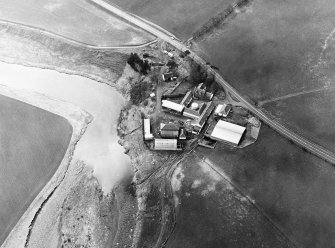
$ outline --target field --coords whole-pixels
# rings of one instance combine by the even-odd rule
[[[259,247],[279,248],[290,247],[289,243],[271,223],[249,202],[225,180],[194,154],[192,154],[183,162],[178,166],[173,176],[172,183],[175,193],[175,200],[177,207],[177,215],[176,226],[172,235],[168,241],[166,247],[171,248],[203,248],[232,247],[236,248]]]
[[[301,133],[305,136],[327,148],[335,152],[335,133],[334,126],[335,114],[334,110],[335,102],[335,89],[329,89],[329,90],[302,95],[273,102],[263,105],[264,108],[277,118],[280,122],[284,123],[296,132]]]
[[[49,1],[35,0],[22,2],[17,0],[12,1],[6,0],[1,1],[0,19],[23,24],[43,29],[54,33],[89,45],[104,46],[115,46],[136,45],[145,43],[154,39],[154,37],[142,30],[137,28],[94,6],[87,1],[77,1],[73,0],[57,1]]]
[[[220,167],[234,183],[240,186],[244,193],[252,197],[269,217],[282,229],[286,236],[295,241],[300,247],[313,248],[333,247],[335,243],[335,211],[333,207],[335,203],[335,196],[333,192],[335,185],[335,168],[314,156],[303,151],[267,127],[263,125],[259,139],[255,144],[244,149],[236,149],[221,145],[214,150],[198,149],[198,152],[212,163]]]
[[[191,37],[194,32],[202,27],[207,21],[221,12],[234,1],[232,0],[211,0],[210,3],[205,0],[146,0],[108,0],[108,1],[118,5],[124,9],[142,17],[159,25],[171,32],[178,37],[182,39],[187,39]]]
[[[1,107],[0,112],[0,168],[1,172],[0,177],[0,234],[0,244],[1,244],[31,202],[50,179],[60,164],[67,149],[72,133],[72,128],[66,120],[60,117],[43,110],[3,96],[0,96]]]
[[[332,122],[335,111],[334,105],[330,103],[331,97],[324,97],[327,93],[329,87],[334,87],[335,66],[334,46],[335,33],[333,16],[335,15],[335,6],[332,1],[328,0],[315,1],[309,0],[301,2],[292,0],[284,1],[276,1],[254,0],[250,5],[231,17],[218,29],[210,35],[203,37],[198,43],[198,48],[205,58],[218,67],[226,80],[244,95],[249,97],[256,102],[269,101],[279,98],[291,97],[287,104],[280,107],[281,119],[286,122],[296,130],[307,133],[309,137],[314,137],[314,141],[333,149],[335,131],[332,127]],[[275,115],[279,112],[272,106],[264,105],[265,108]],[[319,91],[312,98],[303,96],[311,91]],[[321,126],[329,129],[318,130]],[[295,95],[300,95],[296,99]],[[323,123],[318,125],[314,123]]]

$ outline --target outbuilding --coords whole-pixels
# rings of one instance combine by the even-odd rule
[[[151,132],[151,130],[150,119],[146,118],[144,119],[143,120],[143,130],[144,140],[146,141],[153,140],[154,137],[153,136]]]
[[[227,117],[229,113],[230,113],[232,109],[232,105],[231,104],[227,104],[223,103],[225,104],[219,104],[216,108],[214,112],[215,117],[216,116]]]
[[[166,124],[162,123],[160,125],[160,133],[161,137],[166,138],[178,138],[179,134],[179,129],[181,128],[177,125],[173,123],[170,123]]]
[[[178,141],[177,139],[155,139],[154,142],[154,150],[164,150],[166,151],[171,150],[175,151],[182,150],[182,146],[181,145]]]

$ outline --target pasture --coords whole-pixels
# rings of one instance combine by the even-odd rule
[[[146,32],[127,23],[91,4],[87,1],[64,0],[48,1],[39,0],[23,1],[16,0],[12,1],[8,0],[1,0],[0,19],[23,24],[46,30],[73,40],[90,45],[99,46],[116,46],[137,45],[145,43],[154,39],[154,37]]]
[[[214,150],[204,149],[198,149],[199,153],[214,164],[220,167],[234,183],[238,185],[247,195],[253,198],[274,223],[282,229],[286,236],[295,241],[299,247],[311,247],[316,248],[331,247],[335,246],[335,211],[333,207],[335,203],[335,197],[333,193],[335,185],[335,170],[333,166],[306,152],[291,143],[263,124],[260,135],[256,143],[244,149],[237,149],[222,145],[217,146]]]
[[[63,118],[43,110],[16,100],[0,95],[0,191],[0,245],[4,241],[6,237],[30,204],[54,174],[60,164],[67,149],[72,135],[72,126]]]
[[[155,23],[161,26],[178,37],[185,40],[191,37],[194,32],[202,27],[207,21],[221,12],[231,4],[234,0],[211,0],[210,2],[205,0],[146,0],[108,0],[108,1],[117,5],[128,11]]]
[[[278,98],[284,98],[290,94],[297,95],[274,105],[264,105],[264,108],[297,131],[305,134],[320,144],[334,150],[334,140],[335,130],[331,123],[334,118],[335,112],[332,96],[326,91],[317,93],[313,96],[304,93],[326,87],[334,87],[335,45],[335,22],[333,17],[335,13],[335,6],[331,0],[315,1],[311,0],[303,1],[275,1],[255,0],[242,12],[231,18],[219,29],[199,42],[199,49],[205,58],[217,66],[225,79],[244,95],[249,97],[256,102]]]

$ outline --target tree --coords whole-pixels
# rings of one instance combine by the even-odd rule
[[[147,60],[143,60],[139,57],[137,53],[131,53],[130,57],[128,58],[127,62],[135,71],[139,72],[144,75],[145,75],[151,70],[149,62]]]

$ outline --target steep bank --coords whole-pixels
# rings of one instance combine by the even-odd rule
[[[92,175],[92,171],[87,170],[87,166],[79,156],[74,159],[66,172],[61,184],[49,194],[39,209],[35,209],[35,215],[32,222],[28,223],[28,229],[16,228],[4,247],[57,247],[65,240],[60,236],[63,232],[72,240],[70,245],[82,244],[86,242],[88,246],[102,237],[92,235],[91,241],[82,238],[78,239],[70,238],[77,236],[76,232],[84,226],[91,230],[105,230],[107,238],[93,244],[99,247],[104,247],[112,242],[113,236],[117,237],[118,228],[112,220],[118,219],[117,223],[126,223],[135,217],[132,212],[136,212],[136,198],[128,192],[128,185],[118,187],[109,195],[101,195],[102,189]],[[127,55],[119,51],[95,51],[81,47],[75,47],[52,38],[20,29],[12,31],[10,27],[3,30],[4,35],[0,37],[1,51],[1,60],[8,62],[43,68],[48,68],[67,73],[85,76],[107,84],[98,86],[110,87],[121,74]],[[69,215],[67,207],[72,204],[73,213],[84,216],[83,221],[75,223],[73,218],[64,223],[61,217]],[[75,203],[76,196],[81,196],[80,201],[86,204],[79,204]],[[88,215],[86,205],[92,206],[93,210]],[[124,235],[130,232],[130,228],[125,232],[118,232]],[[77,184],[87,186],[78,189]],[[109,214],[102,214],[107,210]],[[129,205],[128,209],[122,208]],[[97,97],[94,93],[91,97]],[[29,229],[28,233],[24,232]]]

